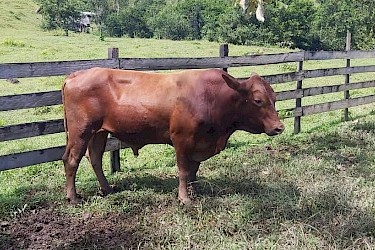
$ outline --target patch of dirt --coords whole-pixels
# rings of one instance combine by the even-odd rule
[[[137,228],[136,218],[129,218],[124,214],[114,213],[100,216],[90,213],[86,213],[80,216],[74,217],[61,214],[52,208],[42,208],[44,209],[35,210],[23,213],[21,216],[5,221],[0,221],[0,249],[97,249],[131,249],[136,248],[141,243],[145,241],[142,235],[139,235]]]

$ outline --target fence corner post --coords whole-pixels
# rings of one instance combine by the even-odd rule
[[[118,150],[110,151],[110,153],[111,171],[111,173],[114,173],[120,170],[120,149],[116,149]],[[108,59],[117,59],[117,64],[116,68],[119,68],[119,59],[118,61],[119,55],[119,49],[117,48],[109,48],[108,51]],[[121,144],[120,142],[120,146],[121,148]],[[112,137],[112,135],[109,136]]]
[[[351,50],[351,34],[349,30],[347,30],[346,41],[346,47],[345,49],[347,53]],[[344,110],[344,121],[348,121],[349,119],[349,110],[350,109],[346,108]],[[349,90],[345,90],[344,93],[344,98],[345,100],[349,100],[350,99],[350,95]],[[345,84],[349,84],[350,82],[350,74],[346,74],[345,77]],[[351,67],[351,64],[349,56],[346,60],[346,67],[347,69]]]
[[[119,57],[119,49],[117,48],[108,48],[108,59],[118,59]]]
[[[221,44],[219,50],[219,56],[223,58],[223,57],[227,57],[229,54],[229,49],[228,44]],[[227,72],[228,70],[228,68],[222,68],[223,70]]]

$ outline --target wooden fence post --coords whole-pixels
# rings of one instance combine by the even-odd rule
[[[351,49],[351,34],[349,30],[347,30],[346,43],[346,51],[350,51]],[[344,110],[344,121],[348,121],[349,119],[349,110],[350,109],[346,108]],[[344,96],[345,100],[347,100],[351,97],[350,96],[349,90],[345,90],[347,91],[344,91]],[[350,80],[350,74],[346,74],[345,77],[345,84],[349,84]],[[350,59],[348,57],[346,60],[346,66],[348,69],[351,65]]]
[[[294,120],[294,134],[298,134],[301,130],[301,116],[296,116]],[[298,90],[302,90],[303,80],[298,80],[296,83],[296,89],[298,93]],[[302,98],[296,98],[296,110],[302,107]],[[299,61],[298,64],[297,70],[298,72],[302,72],[303,70],[303,61]]]
[[[120,170],[120,149],[114,151],[110,151],[111,173],[114,173]],[[117,59],[118,61],[119,55],[119,49],[117,48],[109,48],[108,51],[108,59]],[[112,135],[109,136],[112,137]],[[119,64],[118,67],[119,69]]]
[[[219,53],[220,57],[227,57],[229,54],[229,49],[228,44],[221,44],[219,49]],[[222,68],[223,70],[227,72],[229,70],[226,68]]]

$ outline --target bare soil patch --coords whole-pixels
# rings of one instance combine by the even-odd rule
[[[104,215],[97,215],[90,213],[86,213],[80,216],[74,217],[65,214],[61,214],[53,208],[44,208],[23,213],[22,215],[5,221],[0,221],[1,232],[0,235],[0,249],[129,249],[136,248],[140,243],[145,241],[136,229],[136,222],[124,214],[116,213],[112,213]]]

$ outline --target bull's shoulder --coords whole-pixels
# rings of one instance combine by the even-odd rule
[[[206,83],[215,84],[215,83],[218,84],[225,82],[223,80],[223,74],[227,74],[224,70],[220,69],[209,69],[207,70],[203,70],[200,75],[200,80]]]
[[[174,77],[178,83],[182,83],[184,85],[188,85],[195,88],[203,88],[208,86],[209,85],[214,85],[219,84],[223,82],[223,78],[222,75],[227,73],[226,72],[220,69],[198,69],[196,70],[188,70],[175,73],[173,73]]]
[[[226,74],[226,72],[224,70],[216,68],[211,68],[213,69],[206,69],[188,70],[184,71],[181,73],[192,75],[203,76],[217,78],[217,77],[221,77],[222,74]]]
[[[85,93],[85,90],[95,89],[99,86],[106,82],[110,73],[110,69],[96,67],[88,69],[77,71],[72,73],[65,78],[62,89],[66,92],[77,92],[78,90],[82,93]]]
[[[86,69],[73,72],[69,74],[66,78],[67,79],[73,79],[77,77],[86,75],[90,75],[97,71],[103,71],[108,70],[108,69],[97,67],[93,67],[95,68]]]

